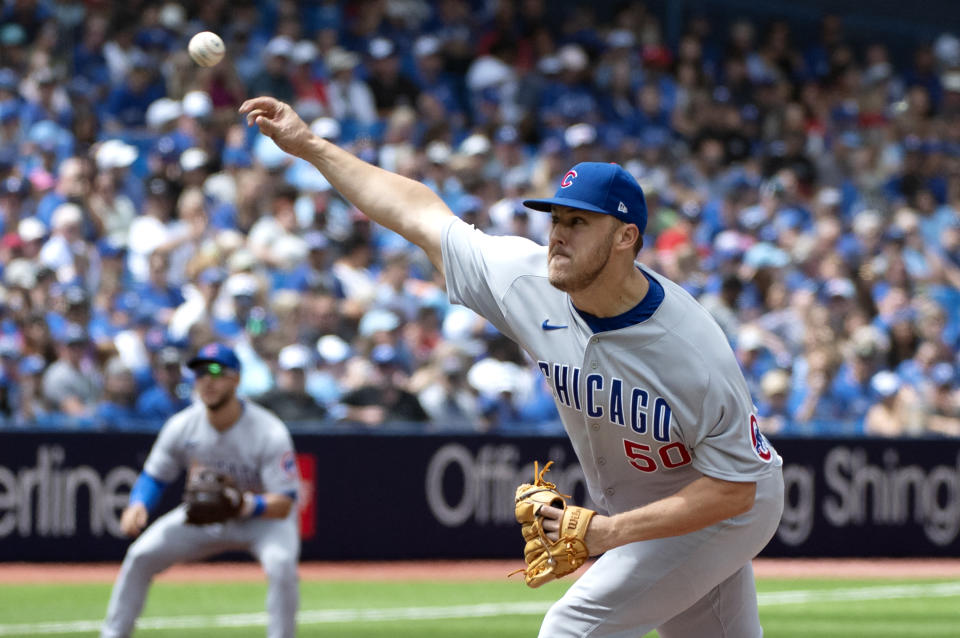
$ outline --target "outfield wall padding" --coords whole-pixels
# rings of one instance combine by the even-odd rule
[[[294,435],[303,482],[301,518],[304,560],[360,559],[517,558],[523,546],[512,514],[515,485],[532,480],[532,460],[555,460],[549,477],[578,502],[590,506],[580,468],[566,439],[561,437],[342,433]],[[781,439],[772,441],[785,460],[786,506],[780,529],[762,555],[769,557],[943,557],[960,555],[960,441],[948,439]],[[0,434],[0,561],[97,561],[121,559],[128,544],[119,531],[119,514],[156,435],[130,433],[4,432]],[[158,510],[165,511],[178,503],[183,483],[170,485]]]

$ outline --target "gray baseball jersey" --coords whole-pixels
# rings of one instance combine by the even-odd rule
[[[144,471],[160,481],[171,482],[192,465],[198,465],[227,474],[234,478],[242,491],[281,493],[296,497],[299,482],[291,437],[286,427],[273,413],[254,403],[245,400],[243,414],[234,425],[224,432],[219,432],[208,423],[205,406],[199,401],[170,418],[161,430],[144,466]]]
[[[609,514],[631,510],[673,494],[703,475],[734,481],[758,482],[757,504],[752,512],[759,533],[726,536],[706,532],[712,552],[738,558],[719,573],[710,588],[731,577],[770,540],[782,507],[781,459],[760,433],[749,391],[725,336],[706,311],[681,287],[638,264],[639,268],[663,286],[664,299],[651,317],[639,324],[595,334],[573,306],[569,296],[550,285],[547,275],[547,248],[520,237],[491,237],[456,219],[445,228],[442,249],[449,299],[477,311],[529,353],[550,385],[561,418],[585,474],[592,499]],[[643,620],[653,629],[677,614]],[[595,602],[613,616],[608,597]],[[696,603],[689,590],[674,599]],[[640,551],[636,542],[614,553]],[[684,579],[691,582],[699,579],[693,568]],[[591,571],[605,568],[611,562],[600,560]],[[620,635],[620,633],[570,633],[570,635]],[[640,635],[634,623],[624,635]],[[559,622],[548,635],[562,635]],[[688,608],[663,607],[679,613]],[[738,635],[753,635],[752,627]],[[632,583],[640,585],[634,573]]]
[[[300,546],[295,506],[285,519],[262,519],[234,520],[219,524],[200,526],[186,524],[184,507],[180,506],[157,519],[129,548],[113,591],[101,635],[105,638],[129,637],[140,614],[152,577],[175,563],[200,559],[229,550],[248,550],[260,561],[269,580],[267,607],[269,618],[268,635],[274,638],[289,638],[295,634],[295,618],[299,600],[297,568]],[[171,417],[161,430],[144,466],[145,473],[163,482],[175,481],[185,469],[198,465],[231,475],[242,490],[258,493],[281,493],[296,498],[299,481],[291,436],[283,423],[269,410],[245,400],[243,414],[234,425],[224,432],[217,431],[208,421],[205,406],[198,402]]]

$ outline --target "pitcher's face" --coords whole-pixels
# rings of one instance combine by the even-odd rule
[[[617,228],[619,222],[611,216],[563,206],[554,206],[552,212],[552,223],[548,248],[548,276],[550,284],[566,293],[580,292],[594,282],[609,262]]]

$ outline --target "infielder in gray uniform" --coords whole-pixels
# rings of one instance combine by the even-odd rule
[[[203,346],[187,364],[196,373],[196,390],[200,400],[170,418],[163,427],[132,490],[129,504],[122,514],[121,526],[126,535],[140,537],[129,547],[113,590],[101,634],[103,638],[130,637],[153,577],[177,562],[198,560],[229,550],[247,550],[259,560],[269,580],[267,599],[268,622],[267,635],[272,638],[289,638],[295,635],[299,591],[297,573],[300,545],[295,505],[299,482],[291,436],[283,423],[267,409],[236,397],[240,363],[232,349],[216,343]],[[164,487],[186,470],[209,469],[230,476],[243,494],[238,516],[225,522],[207,525],[188,524],[185,505],[172,509],[147,528],[148,512],[158,504]]]
[[[422,248],[445,277],[450,300],[472,307],[529,352],[552,387],[555,400],[584,472],[590,494],[603,513],[592,517],[584,539],[591,554],[602,555],[549,611],[539,632],[542,638],[639,637],[656,628],[662,638],[761,637],[751,559],[766,545],[779,523],[784,495],[780,458],[761,435],[747,386],[722,331],[706,312],[684,289],[635,261],[646,223],[646,205],[639,184],[617,164],[581,163],[566,173],[554,198],[525,203],[553,216],[548,248],[518,237],[490,237],[456,218],[427,186],[368,164],[313,134],[289,106],[267,96],[245,101],[240,111],[283,149],[313,163],[339,192],[376,222],[394,230]],[[560,510],[544,506],[545,528],[556,540]]]

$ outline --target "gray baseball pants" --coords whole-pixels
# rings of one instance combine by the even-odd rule
[[[299,602],[298,569],[300,542],[295,513],[285,519],[257,519],[202,526],[186,525],[184,506],[179,506],[157,519],[128,549],[112,592],[100,638],[127,638],[132,634],[135,622],[142,610],[153,577],[176,563],[199,560],[227,551],[248,550],[261,564],[268,578],[267,608],[268,618],[267,638],[293,638],[296,630],[296,614]]]
[[[758,482],[754,507],[747,513],[686,535],[633,543],[613,549],[598,559],[549,610],[540,629],[539,638],[641,638],[656,628],[660,638],[760,638],[763,634],[758,615],[756,592],[751,561],[764,547],[776,531],[782,513],[784,493],[782,474],[779,470]]]

